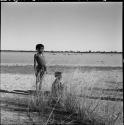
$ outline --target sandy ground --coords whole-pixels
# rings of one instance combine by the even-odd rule
[[[17,125],[20,124],[25,125],[29,122],[29,118],[27,117],[26,113],[22,113],[21,111],[21,113],[17,112],[12,112],[10,109],[10,111],[6,109],[7,110],[1,109],[1,123],[4,125],[11,125],[9,124],[13,125]]]
[[[83,87],[93,87],[117,89],[118,88],[122,88],[123,82],[122,73],[122,69],[118,69],[112,70],[114,69],[107,70],[109,69],[102,70],[98,69],[100,70],[93,69],[92,70],[84,69],[80,69],[76,68],[78,69],[68,70],[69,72],[63,70],[63,75],[62,82],[68,86],[72,85],[77,87],[80,85]],[[25,73],[17,73],[13,73],[13,70],[12,73],[6,73],[8,72],[2,73],[1,74],[1,89],[10,90],[18,89],[21,90],[25,90],[34,89],[35,87],[35,75],[30,73],[29,74]],[[50,90],[52,83],[53,82],[55,78],[54,75],[54,70],[53,72],[45,75],[43,82],[43,88],[49,90]],[[18,68],[16,69],[18,70]]]

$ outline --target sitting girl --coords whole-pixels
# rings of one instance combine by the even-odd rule
[[[52,92],[51,90],[52,94],[52,97],[56,100],[58,100],[58,98],[61,98],[63,94],[63,90],[64,88],[62,82],[61,84],[62,74],[61,72],[55,72],[55,80],[52,85]]]

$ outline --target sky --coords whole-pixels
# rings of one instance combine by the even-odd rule
[[[40,43],[44,45],[46,51],[54,50],[55,51],[71,51],[69,50],[78,51],[122,51],[122,2],[37,2],[17,2],[9,3],[11,2],[1,3],[1,50],[35,50],[35,46]]]

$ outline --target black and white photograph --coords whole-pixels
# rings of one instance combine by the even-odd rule
[[[1,43],[0,54],[1,58],[0,89],[0,125],[123,125],[123,82],[122,35],[122,2],[108,2],[104,1],[100,2],[20,2],[17,1],[13,2],[1,2]]]

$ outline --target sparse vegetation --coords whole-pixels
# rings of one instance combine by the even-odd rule
[[[116,112],[114,109],[110,115],[110,113],[109,111],[110,103],[104,104],[100,102],[102,100],[89,100],[86,98],[85,97],[81,99],[77,95],[73,94],[73,90],[71,88],[71,90],[69,93],[66,91],[63,97],[64,98],[59,98],[53,105],[51,99],[52,98],[47,98],[42,94],[39,93],[37,97],[38,98],[32,98],[30,101],[29,105],[29,109],[34,110],[36,110],[38,114],[41,119],[43,118],[45,119],[38,122],[40,123],[36,122],[36,124],[33,120],[32,114],[33,113],[29,111],[28,113],[30,118],[33,122],[34,124],[35,125],[43,124],[44,125],[116,125],[116,122],[119,118],[121,114],[122,116],[122,111]],[[104,108],[105,114],[99,115],[97,110],[102,106]],[[112,108],[114,108],[117,106],[115,105],[114,104]],[[81,101],[82,99],[82,103]]]

